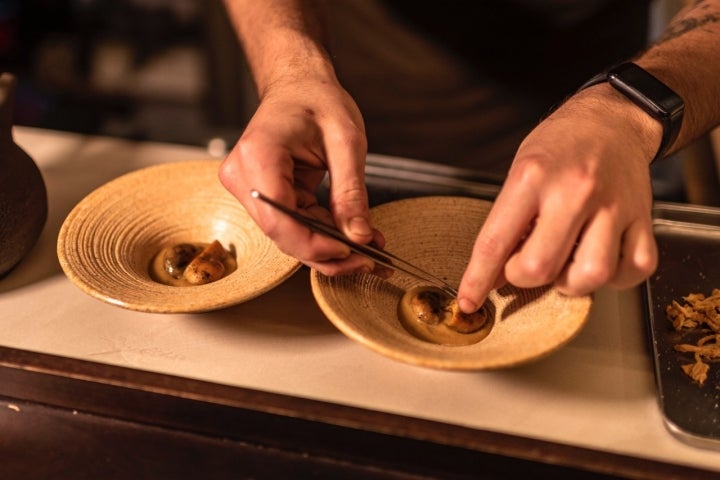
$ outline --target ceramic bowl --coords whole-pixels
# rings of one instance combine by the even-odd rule
[[[217,177],[219,160],[177,162],[148,167],[121,176],[95,190],[77,204],[64,221],[59,234],[57,252],[63,272],[83,291],[98,299],[127,309],[160,313],[199,312],[218,309],[240,303],[256,297],[278,285],[300,268],[300,262],[280,252],[254,223],[244,208],[220,183]],[[226,249],[233,250],[237,261],[237,269],[220,280],[202,285],[190,286],[169,286],[154,280],[149,273],[152,260],[162,248],[185,242],[209,243],[217,239]]]
[[[592,302],[591,296],[567,297],[552,288],[523,289],[507,286],[491,292],[486,305],[493,323],[490,333],[483,339],[470,345],[443,345],[418,338],[405,329],[398,317],[398,304],[404,292],[423,283],[398,271],[385,281],[368,273],[329,278],[312,269],[311,286],[318,305],[331,322],[345,335],[376,352],[396,360],[425,367],[453,370],[478,370],[511,367],[543,357],[569,342],[581,329],[588,317]],[[491,202],[473,198],[436,196],[401,200],[377,206],[371,211],[374,224],[386,237],[386,250],[445,280],[452,285],[458,285],[470,255],[475,238],[491,207]]]

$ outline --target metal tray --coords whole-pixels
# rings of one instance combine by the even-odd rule
[[[659,263],[657,271],[645,283],[645,291],[649,332],[655,365],[655,374],[660,405],[666,425],[670,432],[683,442],[703,448],[720,449],[720,363],[711,364],[707,381],[701,387],[682,372],[681,365],[693,360],[685,353],[674,351],[674,345],[697,340],[697,334],[676,332],[666,316],[665,307],[674,300],[681,301],[683,296],[696,292],[710,294],[713,288],[720,288],[720,209],[716,208],[667,203],[656,203],[653,214],[654,230],[659,250]]]
[[[365,174],[370,206],[374,206],[395,200],[420,196],[455,195],[481,198],[487,200],[494,200],[499,192],[504,177],[461,168],[418,160],[374,154],[367,156]],[[329,178],[326,176],[318,192],[320,203],[328,205]]]

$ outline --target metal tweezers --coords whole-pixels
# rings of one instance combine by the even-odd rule
[[[340,231],[334,227],[318,220],[301,214],[282,205],[254,189],[250,191],[252,197],[261,200],[286,214],[313,231],[328,236],[345,244],[354,252],[369,258],[381,265],[402,272],[439,288],[455,299],[458,294],[457,290],[441,279],[396,256],[391,253],[371,245],[365,245],[354,242],[348,238]]]

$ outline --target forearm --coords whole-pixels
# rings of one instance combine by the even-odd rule
[[[680,134],[671,151],[675,151],[720,124],[720,0],[692,0],[670,21],[666,30],[659,40],[640,56],[635,62],[657,77],[682,97],[685,103],[685,114]]]
[[[224,0],[228,14],[247,58],[258,92],[261,97],[273,83],[282,80],[290,80],[308,75],[335,80],[334,70],[331,61],[323,43],[324,34],[321,2],[305,0]]]

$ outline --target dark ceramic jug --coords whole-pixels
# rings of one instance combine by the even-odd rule
[[[37,241],[47,219],[47,194],[45,184],[38,168],[32,158],[15,143],[12,132],[13,120],[14,96],[16,80],[12,74],[4,73],[0,76],[0,278],[5,275],[22,260]]]

